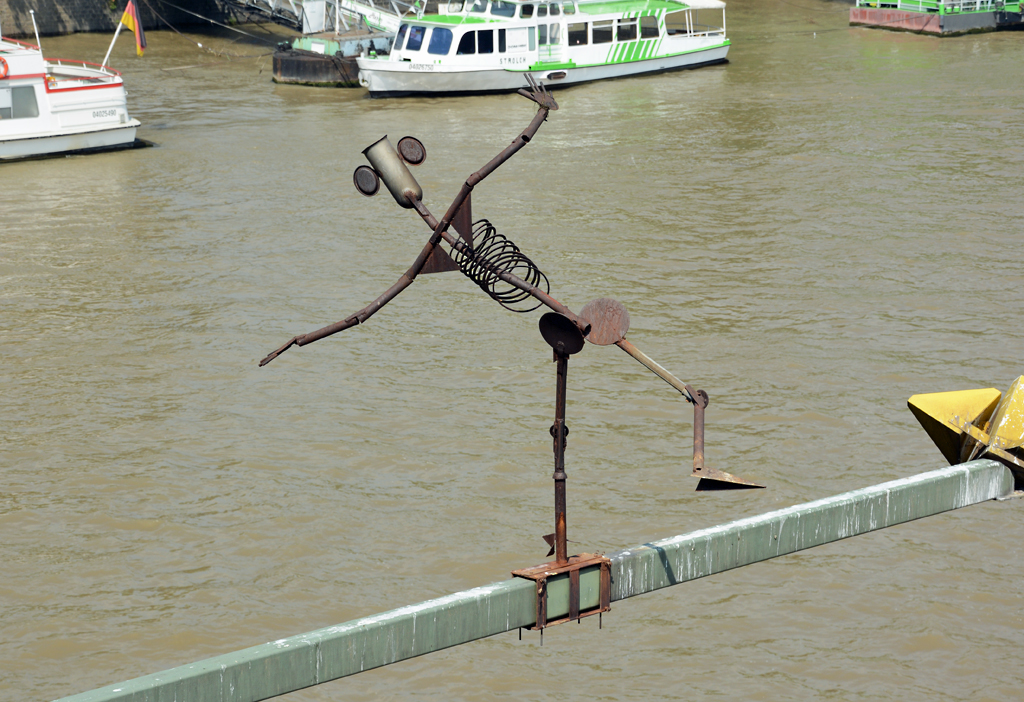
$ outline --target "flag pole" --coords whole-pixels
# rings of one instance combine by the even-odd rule
[[[110,55],[115,43],[122,28],[123,24],[119,21],[113,38],[111,42],[107,52],[101,64],[102,66],[106,66]]]
[[[35,19],[34,14],[34,10],[30,10],[30,14],[33,25],[36,40],[37,44],[37,48],[42,55],[41,47],[41,43],[39,37],[38,28]]]

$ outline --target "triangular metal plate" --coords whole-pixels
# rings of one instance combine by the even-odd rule
[[[451,226],[468,245],[473,246],[472,233],[471,193],[454,215]],[[458,266],[445,251],[437,246],[428,258],[420,273],[426,274],[437,273],[460,270]]]
[[[951,465],[959,464],[962,460],[961,453],[964,431],[960,428],[971,423],[976,427],[988,421],[999,403],[1002,393],[994,388],[945,392],[914,395],[908,401],[908,406],[939,450]]]

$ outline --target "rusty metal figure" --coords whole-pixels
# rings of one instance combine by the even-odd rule
[[[554,311],[541,317],[541,334],[554,350],[557,364],[556,419],[551,429],[555,458],[556,531],[550,541],[559,563],[567,563],[564,451],[566,447],[565,402],[568,357],[582,350],[586,340],[596,345],[616,345],[681,393],[694,407],[694,477],[700,478],[697,490],[765,487],[703,465],[704,411],[708,403],[707,392],[694,390],[624,339],[629,327],[629,315],[622,303],[605,297],[588,303],[578,315],[551,295],[549,281],[539,268],[486,220],[472,221],[471,193],[477,185],[531,141],[551,110],[559,109],[553,97],[527,73],[531,88],[517,91],[539,105],[533,120],[509,146],[467,179],[442,218],[438,221],[422,202],[423,191],[407,167],[424,163],[427,149],[415,137],[403,137],[394,148],[386,136],[363,151],[371,165],[358,167],[353,176],[354,185],[363,195],[372,196],[379,192],[381,180],[399,205],[416,211],[433,232],[410,268],[391,287],[369,305],[342,320],[312,332],[296,336],[260,361],[261,368],[293,346],[302,346],[363,323],[404,290],[421,274],[459,270],[501,305],[516,312],[528,312],[544,305]],[[442,240],[451,248],[447,251],[439,246]]]

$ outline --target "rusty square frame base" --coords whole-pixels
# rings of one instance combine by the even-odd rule
[[[610,611],[610,559],[600,555],[584,553],[570,557],[566,563],[550,562],[528,568],[511,571],[512,576],[533,580],[536,584],[536,625],[525,627],[529,630],[542,630],[546,627]],[[547,578],[564,573],[569,573],[569,611],[567,615],[555,620],[547,620]],[[580,612],[580,570],[596,565],[600,567],[599,605]]]

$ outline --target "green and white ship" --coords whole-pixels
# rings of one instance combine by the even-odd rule
[[[438,14],[403,21],[397,32],[389,56],[358,58],[359,81],[375,97],[505,92],[527,87],[527,73],[550,88],[726,62],[730,43],[725,30],[725,3],[715,0],[569,0],[541,3],[518,0],[467,0],[438,5]]]

